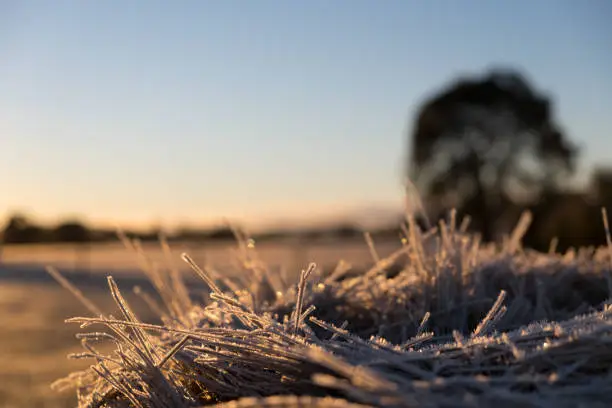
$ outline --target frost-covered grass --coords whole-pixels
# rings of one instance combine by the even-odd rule
[[[213,269],[196,265],[186,253],[182,257],[211,290],[202,300],[185,285],[171,262],[170,249],[162,242],[168,254],[167,269],[149,261],[136,243],[123,236],[123,241],[135,254],[159,293],[157,299],[147,297],[151,309],[158,313],[163,324],[144,323],[135,315],[111,276],[107,282],[119,311],[114,315],[103,312],[53,270],[49,271],[80,298],[91,315],[67,320],[90,330],[78,335],[85,351],[72,357],[92,359],[93,365],[86,371],[76,372],[53,384],[56,389],[76,389],[80,407],[189,407],[216,405],[226,407],[341,406],[427,407],[508,406],[540,407],[609,406],[612,399],[612,307],[606,303],[612,293],[612,249],[604,248],[545,254],[524,250],[519,242],[529,220],[523,218],[512,235],[499,245],[480,245],[478,238],[456,227],[452,215],[450,222],[425,233],[412,226],[406,230],[401,250],[382,260],[371,241],[372,268],[357,272],[341,261],[335,270],[325,271],[312,264],[303,270],[297,282],[286,282],[265,267],[251,241],[237,234],[243,273],[240,278],[227,278]],[[109,354],[97,351],[97,341],[113,345],[115,351]]]

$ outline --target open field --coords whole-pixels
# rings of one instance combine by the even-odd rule
[[[142,276],[138,271],[139,267],[138,257],[118,242],[92,245],[23,245],[5,246],[0,253],[0,265],[17,267],[50,265],[66,272],[76,271],[117,275]],[[316,260],[321,266],[334,268],[341,258],[357,267],[364,267],[373,261],[365,240],[351,240],[346,242],[342,241],[333,241],[307,244],[296,241],[256,244],[257,255],[273,269],[284,269],[288,272],[301,270],[310,262]],[[210,265],[226,274],[241,268],[237,263],[237,245],[224,243],[197,244],[189,243],[172,244],[172,262],[183,271],[190,270],[180,259],[180,253],[187,252],[197,263]],[[141,246],[148,257],[161,265],[166,265],[166,259],[159,245],[154,243],[146,243]],[[377,251],[384,257],[400,247],[400,239],[376,242]]]

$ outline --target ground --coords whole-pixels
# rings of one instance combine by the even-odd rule
[[[134,284],[147,284],[142,274],[137,269],[137,257],[119,244],[104,244],[85,249],[68,245],[58,246],[26,246],[4,247],[0,272],[0,321],[2,328],[0,339],[0,406],[7,408],[26,407],[56,408],[74,406],[76,401],[73,391],[63,395],[50,390],[51,383],[77,369],[86,367],[92,363],[86,360],[68,360],[67,354],[83,351],[75,336],[79,326],[62,323],[66,318],[87,315],[85,308],[67,291],[50,278],[43,269],[43,265],[54,265],[81,288],[88,296],[105,310],[113,311],[115,308],[103,276],[109,273],[116,277],[126,294]],[[262,246],[259,252],[266,261],[284,266],[292,277],[311,260],[331,266],[343,258],[357,265],[371,263],[371,255],[365,242],[358,241],[350,244],[322,245],[313,246],[268,244]],[[175,261],[180,265],[179,252],[185,250],[198,262],[207,261],[224,271],[231,267],[235,245],[210,245],[205,247],[183,244],[174,250]],[[401,244],[395,242],[377,244],[378,249],[384,256]],[[163,256],[158,246],[145,246],[145,251],[154,259],[162,260]],[[146,309],[138,298],[131,296],[133,305],[144,313]]]

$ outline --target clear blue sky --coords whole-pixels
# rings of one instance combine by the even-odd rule
[[[611,161],[612,149],[612,1],[521,0],[513,1],[390,0],[278,1],[46,1],[0,0],[0,217],[20,208],[45,221],[67,214],[82,215],[92,222],[116,222],[124,224],[207,222],[226,216],[256,225],[277,219],[344,215],[363,208],[400,208],[402,201],[402,174],[410,120],[422,99],[461,73],[479,73],[493,64],[507,64],[524,69],[537,87],[555,96],[558,116],[571,138],[583,145],[583,167]]]

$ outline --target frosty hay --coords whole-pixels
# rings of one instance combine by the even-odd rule
[[[76,389],[79,407],[187,407],[208,406],[233,407],[430,407],[507,406],[540,407],[610,406],[612,391],[612,306],[606,303],[612,292],[612,247],[544,254],[522,249],[520,239],[530,221],[527,214],[503,245],[481,245],[476,236],[465,233],[465,223],[458,229],[452,214],[450,222],[424,233],[410,221],[400,250],[385,259],[379,259],[374,243],[367,237],[375,261],[371,269],[358,274],[342,261],[335,270],[323,271],[312,264],[300,274],[297,285],[287,285],[261,263],[246,237],[238,234],[243,279],[224,278],[219,272],[197,265],[186,253],[182,257],[211,290],[205,305],[196,304],[171,262],[170,249],[163,238],[161,244],[168,257],[168,271],[148,260],[137,242],[121,235],[125,245],[141,259],[142,268],[159,293],[159,302],[143,294],[152,309],[158,311],[162,324],[142,323],[124,299],[112,276],[107,280],[121,315],[104,314],[53,269],[48,271],[83,302],[92,316],[68,319],[84,328],[96,325],[95,331],[78,334],[85,351],[72,358],[91,358],[95,363],[89,370],[75,373],[53,384],[56,389]],[[107,356],[95,349],[95,342],[111,343],[116,350]]]

